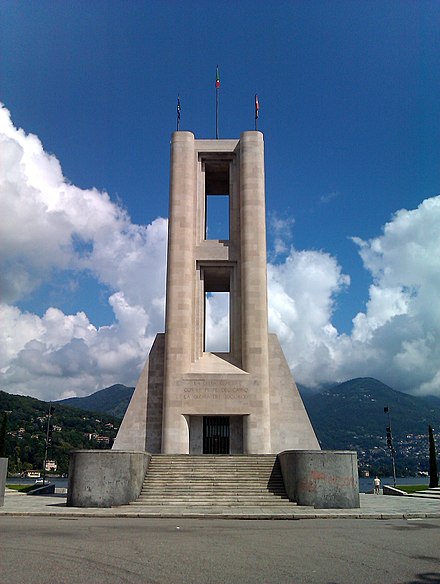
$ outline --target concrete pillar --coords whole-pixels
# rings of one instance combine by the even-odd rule
[[[188,448],[188,435],[187,424],[178,409],[180,398],[176,384],[177,378],[190,369],[192,352],[194,312],[193,291],[194,281],[194,237],[196,214],[196,197],[197,193],[194,136],[191,132],[176,132],[172,134],[171,149],[170,196],[167,268],[166,334],[165,349],[165,372],[163,414],[162,452],[167,453],[186,453]]]
[[[244,439],[246,452],[271,452],[270,437],[270,413],[267,303],[267,301],[265,205],[264,149],[263,136],[260,132],[251,131],[242,133],[240,140],[240,214],[241,236],[242,347],[243,368],[249,373],[255,376],[256,380],[251,392],[258,392],[253,397],[258,406],[247,421]]]

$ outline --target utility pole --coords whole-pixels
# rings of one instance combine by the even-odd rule
[[[46,483],[46,466],[48,453],[48,449],[51,439],[50,420],[51,422],[52,405],[50,401],[49,403],[49,407],[47,423],[46,436],[45,446],[45,450],[43,466],[43,487]]]
[[[393,482],[393,486],[396,487],[396,473],[395,456],[395,452],[392,435],[390,411],[388,406],[384,406],[384,413],[388,414],[388,425],[386,429],[387,437],[387,445],[390,451],[392,462]]]

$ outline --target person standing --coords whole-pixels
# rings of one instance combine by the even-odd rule
[[[377,475],[374,479],[373,484],[374,482],[374,494],[378,495],[379,493],[380,495],[380,486],[381,482],[379,477]]]

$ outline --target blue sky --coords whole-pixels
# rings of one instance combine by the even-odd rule
[[[302,382],[312,385],[368,373],[407,391],[440,393],[435,351],[428,341],[434,333],[422,325],[437,320],[424,309],[437,302],[429,283],[437,284],[436,241],[427,237],[424,220],[436,224],[440,178],[440,65],[440,7],[437,2],[309,1],[284,2],[103,1],[85,2],[3,2],[0,6],[0,100],[10,113],[14,128],[39,137],[44,150],[60,162],[64,182],[84,192],[107,193],[113,206],[128,213],[121,234],[143,225],[131,238],[132,255],[141,254],[133,240],[147,241],[147,226],[168,215],[169,137],[176,125],[176,100],[179,93],[182,107],[181,129],[193,131],[197,138],[215,137],[215,66],[220,68],[220,138],[237,138],[243,130],[253,129],[253,98],[258,92],[260,104],[259,128],[265,135],[268,227],[269,281],[292,301],[292,308],[327,313],[318,326],[283,316],[281,307],[287,303],[273,293],[271,325],[278,332],[295,375]],[[129,278],[111,276],[111,266],[81,263],[93,247],[94,235],[85,235],[71,215],[70,257],[51,262],[31,261],[12,235],[4,262],[13,271],[19,263],[28,284],[4,299],[5,305],[18,309],[20,322],[33,315],[36,329],[6,347],[2,373],[6,390],[41,395],[60,392],[89,393],[111,382],[133,383],[161,318],[149,314],[148,302],[158,302],[160,291],[141,300],[128,299]],[[145,339],[129,351],[132,361],[119,361],[135,373],[120,379],[116,370],[94,375],[92,364],[87,378],[76,378],[71,365],[38,374],[25,365],[31,343],[43,343],[46,354],[72,352],[71,342],[82,340],[89,363],[92,344],[76,332],[63,344],[38,336],[48,307],[60,310],[64,324],[69,317],[83,311],[92,327],[120,334],[120,316],[109,298],[122,292],[128,307],[143,305],[147,321]],[[327,361],[309,363],[309,369],[295,358],[300,342],[315,346],[321,326],[332,339],[325,346],[328,359],[339,360],[335,355],[345,342],[364,342],[352,362],[370,365],[356,369],[342,363],[330,368]],[[415,336],[425,348],[417,353],[429,360],[431,374],[406,381],[398,365],[408,359],[405,342],[412,342]],[[298,285],[290,272],[303,265],[312,270],[332,271],[333,281],[326,286]],[[389,246],[393,236],[408,243],[407,253],[416,248],[424,251],[416,262],[423,274],[408,273],[409,260],[397,270],[399,250]],[[10,221],[33,232],[22,219],[17,212]],[[395,220],[395,213],[406,208],[410,219]],[[375,308],[374,284],[380,293],[382,309]],[[305,299],[322,291],[323,297],[307,306]],[[419,228],[408,244],[409,223]],[[153,280],[163,278],[163,272],[153,267]],[[418,207],[426,200],[435,201],[434,208]],[[287,329],[301,328],[295,339]],[[393,374],[387,373],[389,360],[395,364]],[[57,250],[69,245],[58,240]],[[144,286],[152,286],[148,273]],[[332,345],[336,334],[339,349]],[[153,237],[158,224],[148,232]]]

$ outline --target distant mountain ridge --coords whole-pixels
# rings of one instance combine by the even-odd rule
[[[321,444],[323,448],[334,449],[348,448],[355,444],[361,446],[371,441],[373,437],[384,437],[389,420],[384,411],[385,406],[389,406],[393,434],[396,439],[402,439],[411,434],[416,435],[427,433],[428,423],[440,431],[440,403],[436,406],[436,401],[428,398],[412,396],[395,390],[374,378],[356,378],[337,385],[314,396],[304,391],[303,400]]]
[[[325,389],[317,393],[299,385],[300,393],[322,447],[330,449],[341,449],[365,445],[384,437],[388,420],[384,412],[384,406],[390,407],[393,434],[397,440],[411,434],[426,434],[429,423],[440,432],[440,398],[431,397],[418,397],[400,392],[373,378],[367,377],[352,379]],[[94,412],[110,414],[122,419],[135,388],[120,384],[116,384],[85,397],[67,398],[58,402],[64,405],[68,405]]]
[[[121,419],[124,415],[134,391],[134,387],[130,387],[120,384],[116,384],[98,391],[88,396],[67,398],[56,402],[58,403],[98,413],[104,413],[112,415]]]
[[[302,398],[323,448],[347,448],[355,436],[363,441],[362,437],[383,436],[388,422],[383,410],[386,405],[390,408],[393,432],[396,438],[411,434],[424,434],[429,423],[440,431],[440,399],[432,396],[426,397],[417,397],[395,390],[376,379],[367,377],[352,379],[325,389],[318,393],[301,386],[299,388]],[[116,384],[85,397],[76,397],[59,400],[59,403],[98,413],[106,413],[119,418],[123,417],[135,388],[120,384]]]
[[[433,426],[438,448],[440,448],[440,399],[433,397],[415,397],[395,390],[373,378],[356,378],[326,389],[318,393],[299,387],[306,408],[322,448],[357,450],[360,469],[382,474],[390,472],[390,460],[386,442],[386,429],[388,418],[383,407],[388,406],[390,410],[398,473],[402,476],[428,470],[428,423]],[[69,398],[55,402],[55,417],[53,422],[63,427],[61,432],[54,432],[54,456],[61,464],[61,468],[67,470],[69,448],[108,447],[106,443],[98,440],[114,438],[120,418],[124,415],[135,388],[116,384],[85,397]],[[41,466],[42,454],[41,450],[45,435],[45,423],[49,404],[30,397],[16,396],[0,391],[0,410],[11,411],[8,428],[14,435],[8,436],[10,453],[14,453],[10,463],[18,468],[20,460]]]

